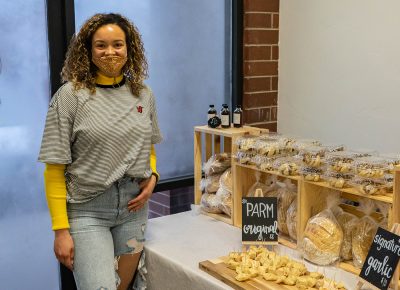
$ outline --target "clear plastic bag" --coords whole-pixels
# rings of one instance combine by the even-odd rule
[[[277,217],[279,233],[282,234],[289,235],[288,227],[287,222],[287,212],[294,199],[296,198],[297,194],[297,186],[291,183],[292,182],[288,179],[287,178],[283,184],[279,183],[278,183],[281,187],[278,191],[277,197],[278,199],[278,217]]]
[[[358,177],[353,178],[349,183],[357,189],[361,194],[368,195],[379,195],[386,194],[386,184],[383,178],[379,179],[374,179]]]
[[[223,187],[220,187],[216,193],[217,198],[218,198],[220,203],[218,205],[219,209],[223,212],[230,217],[232,212],[232,196],[231,192],[227,190]]]
[[[354,166],[355,174],[361,177],[366,178],[382,178],[389,169],[388,161],[386,159],[374,156],[370,156],[372,157],[365,157],[357,159],[354,163]]]
[[[228,168],[231,166],[231,157],[230,153],[220,153],[214,155],[207,160],[208,161],[203,164],[203,170],[206,176],[208,176],[222,173],[223,172]]]
[[[213,213],[222,213],[222,211],[219,206],[221,203],[220,197],[215,194],[212,194],[204,193],[201,198],[201,203],[200,201],[201,207],[201,209],[206,212]]]
[[[304,233],[304,237],[301,244],[304,258],[318,265],[328,265],[333,263],[339,259],[340,255],[341,247],[343,240],[343,232],[333,212],[337,210],[337,206],[341,199],[337,198],[334,198],[327,200],[327,209],[310,218],[306,226]]]
[[[296,241],[297,241],[297,196],[292,202],[289,207],[287,211],[286,220],[288,231],[290,238]]]
[[[320,167],[324,165],[324,158],[327,148],[319,146],[306,146],[299,151],[298,155],[301,159],[304,164],[308,167]]]
[[[297,159],[293,157],[281,157],[283,158],[278,158],[274,161],[273,166],[274,170],[278,172],[279,174],[287,176],[294,176],[299,174],[299,167],[300,161]]]
[[[334,171],[328,170],[322,175],[322,178],[328,182],[329,186],[336,188],[346,188],[351,186],[351,182],[354,177],[354,175],[353,174],[339,173]]]
[[[200,188],[202,192],[211,193],[215,193],[218,189],[220,186],[220,176],[221,178],[222,174],[217,174],[215,175],[211,175],[201,179],[200,184]]]
[[[255,154],[253,153],[242,151],[238,151],[236,154],[235,158],[238,163],[243,164],[249,164],[255,162],[254,158]]]
[[[262,194],[262,196],[263,198],[266,194],[270,189],[270,188],[267,184],[260,182],[261,174],[260,172],[255,172],[256,182],[252,185],[248,191],[246,196],[249,197],[254,197],[257,190],[258,189],[260,189]]]
[[[352,232],[355,226],[358,221],[358,217],[350,213],[346,212],[342,210],[336,213],[335,216],[343,231],[343,241],[341,249],[340,254],[341,259],[346,260],[351,260],[352,258]]]
[[[266,197],[277,197],[278,193],[278,191],[280,187],[278,183],[278,177],[275,175],[270,175],[266,178],[265,183],[267,186],[265,194]]]
[[[229,168],[220,176],[219,183],[221,189],[222,187],[225,191],[232,192],[232,177],[231,168]]]
[[[235,143],[238,147],[238,149],[245,152],[248,151],[255,151],[254,146],[256,142],[256,140],[260,137],[256,136],[250,135],[246,135],[238,138],[237,139]]]
[[[310,167],[302,166],[304,167],[300,167],[299,172],[302,176],[303,175],[305,180],[310,181],[317,182],[321,180],[321,177],[323,173],[323,169],[322,168]]]
[[[281,146],[279,142],[266,140],[259,138],[261,139],[256,140],[254,147],[257,153],[263,156],[270,157],[276,156],[280,154],[281,152]]]
[[[364,262],[377,230],[378,226],[377,222],[369,215],[375,210],[375,205],[372,201],[368,199],[361,202],[360,206],[360,210],[366,214],[355,223],[352,233],[352,247],[353,263],[357,268],[361,268]]]

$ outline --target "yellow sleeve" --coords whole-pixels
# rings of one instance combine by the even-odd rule
[[[65,171],[66,165],[62,164],[47,164],[44,173],[44,177],[46,197],[52,223],[52,229],[55,230],[69,228],[69,224],[68,219],[66,205],[66,194],[67,194],[65,177],[64,173]]]
[[[156,166],[157,162],[156,153],[153,143],[151,146],[150,159],[150,166],[153,173],[156,177],[158,183],[158,181],[160,176],[158,172],[157,171]]]

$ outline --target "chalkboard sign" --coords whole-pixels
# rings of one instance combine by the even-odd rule
[[[246,197],[242,199],[242,244],[250,243],[271,244],[276,244],[278,241],[277,214],[277,197]]]
[[[381,228],[378,228],[377,232],[374,238],[371,246],[360,273],[361,278],[380,289],[388,289],[390,282],[393,276],[400,258],[400,236]]]

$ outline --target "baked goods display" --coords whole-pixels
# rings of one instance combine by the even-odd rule
[[[354,178],[354,174],[346,173],[339,173],[335,171],[328,170],[322,175],[322,179],[323,179],[328,182],[329,186],[336,188],[346,188],[352,185],[350,183],[353,178]]]
[[[361,268],[367,256],[370,247],[377,230],[378,225],[374,219],[371,216],[367,215],[359,219],[359,220],[355,225],[352,232],[352,247],[353,263],[357,268]]]
[[[290,238],[296,241],[297,241],[297,196],[292,202],[289,207],[286,214],[286,222],[288,231]]]
[[[387,171],[389,171],[389,167],[386,159],[374,156],[370,156],[372,157],[365,157],[357,159],[354,163],[354,168],[355,174],[359,176],[359,177],[368,178],[382,178]]]
[[[222,173],[223,172],[228,168],[231,166],[231,155],[228,153],[220,153],[214,155],[207,160],[208,161],[203,164],[203,170],[206,176],[208,176]]]
[[[364,178],[356,177],[350,182],[361,194],[368,195],[379,195],[386,194],[386,186],[387,188],[385,181],[382,179],[376,179]]]
[[[299,160],[293,157],[280,157],[282,158],[277,158],[273,163],[273,169],[279,173],[279,174],[287,176],[294,176],[299,174]]]
[[[219,196],[218,198],[216,194],[213,194],[203,193],[200,202],[202,210],[203,210],[210,213],[222,213],[222,211],[219,206],[220,205],[220,201]]]
[[[304,258],[318,265],[328,265],[333,263],[338,260],[340,256],[341,246],[343,239],[343,231],[330,208],[325,210],[310,218],[305,229],[301,246]]]
[[[272,141],[260,138],[255,141],[254,148],[259,155],[268,157],[272,157],[281,154],[281,147],[280,143],[276,141]]]
[[[349,213],[342,210],[337,212],[336,211],[335,216],[338,222],[342,229],[343,233],[343,240],[340,252],[340,255],[341,259],[346,260],[351,260],[353,256],[352,255],[352,232],[358,221],[358,217],[350,213]]]
[[[310,167],[302,166],[304,167],[300,167],[299,172],[303,177],[304,175],[304,179],[308,181],[312,181],[315,182],[320,181],[323,173],[323,169],[314,167]]]
[[[322,273],[308,271],[304,263],[293,260],[286,256],[281,256],[272,251],[267,250],[265,247],[259,247],[251,246],[246,252],[230,252],[225,262],[228,268],[236,271],[236,275],[235,279],[242,282],[257,277],[262,277],[264,280],[286,285],[294,286],[298,289],[333,289],[342,290],[346,289],[342,283],[334,281],[325,277]]]
[[[200,185],[200,187],[202,191],[210,194],[213,193],[217,192],[218,189],[220,185],[220,178],[222,175],[222,173],[218,173],[220,174],[216,174],[207,176],[201,180]]]
[[[297,186],[291,183],[291,181],[287,179],[281,186],[281,187],[278,191],[277,198],[278,210],[278,214],[277,218],[278,224],[279,234],[282,234],[289,235],[288,227],[287,222],[287,212],[294,199],[296,198],[297,194]]]
[[[298,154],[304,164],[309,167],[320,167],[324,165],[324,159],[325,153],[327,149],[325,147],[317,146],[306,146],[300,150]]]

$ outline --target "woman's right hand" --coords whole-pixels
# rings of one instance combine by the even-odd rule
[[[74,243],[68,229],[61,229],[55,231],[54,250],[55,255],[59,262],[66,266],[66,267],[72,271],[73,271],[74,253]]]

